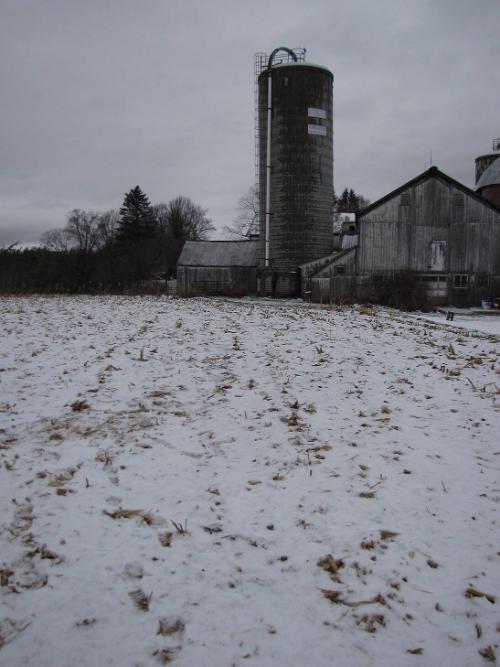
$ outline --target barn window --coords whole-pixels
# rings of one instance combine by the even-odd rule
[[[372,277],[373,283],[377,284],[383,282],[383,275],[379,274],[374,274]]]
[[[468,285],[468,275],[466,274],[455,274],[454,277],[454,283],[453,283],[455,288],[466,288]]]
[[[345,274],[345,266],[343,265],[337,265],[339,266],[334,266],[334,274]]]
[[[464,195],[460,193],[455,193],[452,198],[453,204],[456,206],[463,206],[464,204]]]
[[[410,204],[410,195],[409,193],[405,193],[401,195],[400,200],[400,206],[409,206]]]

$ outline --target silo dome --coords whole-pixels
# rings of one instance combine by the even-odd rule
[[[272,65],[272,56],[269,65],[258,77],[259,112],[260,212],[260,243],[261,293],[276,296],[295,296],[298,288],[298,265],[330,254],[333,246],[332,219],[333,191],[333,74],[324,67],[303,62],[288,62]]]
[[[478,157],[475,162],[476,166],[476,192],[489,201],[500,207],[500,138],[493,141],[493,152]]]

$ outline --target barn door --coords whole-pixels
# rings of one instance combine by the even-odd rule
[[[442,240],[437,241],[431,241],[430,266],[431,271],[446,271],[446,241]]]
[[[430,267],[429,267],[431,271],[446,271],[446,241],[431,241],[431,252]]]

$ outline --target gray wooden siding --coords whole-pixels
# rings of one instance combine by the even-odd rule
[[[193,267],[179,266],[177,272],[177,292],[180,296],[219,295],[241,296],[252,295],[256,293],[256,267]]]
[[[310,297],[313,302],[331,303],[345,301],[352,301],[356,299],[358,281],[356,275],[356,247],[342,252],[331,258],[329,262],[318,270],[310,279]],[[337,272],[340,265],[344,271],[341,275]]]
[[[345,276],[339,275],[334,278],[326,277],[313,278],[311,281],[311,301],[318,303],[328,303],[351,302],[357,300],[358,286],[358,280],[356,276],[352,275]]]
[[[402,271],[426,272],[435,270],[433,242],[439,241],[446,244],[447,254],[444,270],[448,272],[467,273],[500,273],[500,214],[467,193],[435,177],[413,185],[359,218],[359,232],[360,236],[358,270],[360,275]],[[407,195],[408,206],[401,206],[401,194]]]
[[[320,276],[319,271],[328,266],[332,266],[336,263],[346,264],[346,262],[342,262],[343,258],[347,256],[355,258],[355,248],[342,251],[339,251],[316,260],[300,265],[301,289],[301,295],[308,294],[311,290],[311,279],[315,276]],[[352,264],[352,260],[347,263],[345,273],[355,273],[355,265]]]

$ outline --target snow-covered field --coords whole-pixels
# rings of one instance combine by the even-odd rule
[[[475,332],[395,312],[348,308],[342,310],[204,299],[55,297],[51,298],[3,298],[0,302],[2,337],[0,345],[0,665],[42,667],[155,665],[171,661],[180,667],[251,665],[269,666],[482,665],[500,655],[500,390],[499,335]]]

